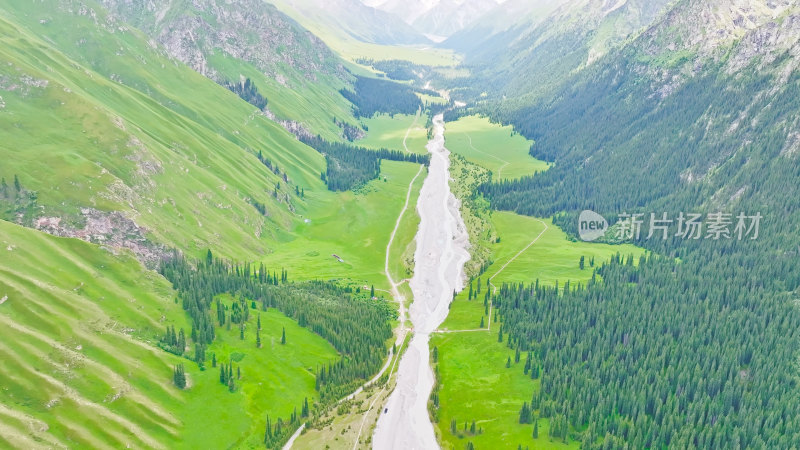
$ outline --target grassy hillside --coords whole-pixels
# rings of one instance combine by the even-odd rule
[[[296,239],[289,230],[305,226],[302,217],[316,218],[352,197],[351,193],[337,194],[328,192],[318,175],[325,170],[324,158],[224,88],[151,48],[140,32],[105,17],[121,30],[112,34],[95,25],[92,19],[76,14],[48,15],[47,10],[59,11],[55,3],[39,5],[40,12],[31,12],[20,2],[5,6],[0,25],[4,30],[0,69],[5,107],[0,113],[0,121],[8,132],[0,146],[0,155],[7,161],[0,174],[10,181],[16,173],[27,189],[38,193],[38,205],[44,207],[35,216],[58,217],[75,229],[83,230],[87,219],[79,208],[93,207],[102,212],[122,211],[125,217],[134,221],[147,239],[179,248],[198,256],[209,246],[222,256],[251,260],[266,258],[283,242]],[[281,176],[270,171],[253,155],[259,151],[280,169]],[[390,223],[400,210],[383,209],[374,211]],[[253,201],[267,205],[265,217],[252,206]],[[94,44],[81,43],[81,35],[92,35]],[[295,194],[295,187],[305,190],[304,199]],[[280,183],[277,199],[274,194],[276,184]]]
[[[218,83],[238,83],[243,79],[250,78],[260,93],[269,101],[267,106],[279,119],[295,121],[314,134],[321,134],[327,139],[339,139],[343,131],[332,120],[355,125],[350,104],[339,94],[339,90],[349,85],[351,81],[339,58],[321,41],[268,3],[260,0],[245,0],[232,4],[218,0],[187,1],[171,2],[165,5],[134,3],[115,0],[107,0],[103,3],[120,17],[137,27],[162,46],[169,55]]]
[[[5,106],[0,118],[8,132],[0,147],[0,154],[10,163],[3,167],[3,177],[18,175],[27,188],[38,192],[43,215],[63,217],[81,226],[79,207],[92,207],[104,211],[118,210],[146,229],[147,237],[196,253],[207,247],[217,247],[221,253],[240,258],[263,254],[276,237],[269,232],[292,221],[289,203],[300,203],[291,193],[280,201],[267,194],[282,179],[262,165],[251,153],[261,151],[286,173],[290,181],[311,191],[324,188],[317,175],[325,168],[322,156],[297,142],[288,132],[266,119],[232,93],[150,48],[141,34],[116,23],[123,30],[110,34],[83,15],[48,15],[47,10],[58,10],[57,6],[42,4],[40,14],[25,12],[16,4],[5,7],[1,27],[5,30],[1,51]],[[249,203],[253,200],[266,204],[268,217],[264,217]],[[91,44],[82,41],[82,36],[92,36]],[[37,17],[49,17],[43,25]]]
[[[286,417],[307,398],[314,399],[314,376],[307,368],[338,358],[330,344],[276,311],[261,313],[263,349],[255,349],[249,332],[246,341],[239,341],[238,331],[221,332],[211,349],[221,362],[235,360],[243,373],[240,390],[232,394],[219,383],[219,369],[211,368],[201,373],[194,363],[161,350],[157,344],[168,324],[189,331],[188,321],[167,282],[153,272],[146,271],[128,254],[115,255],[77,239],[58,238],[0,221],[0,242],[4,255],[0,262],[0,321],[3,325],[0,348],[5,366],[0,375],[4,388],[0,394],[0,440],[4,447],[31,448],[54,446],[103,448],[107,447],[172,448],[181,441],[182,448],[227,447],[235,443],[256,445],[262,437],[261,416]],[[172,385],[172,367],[181,361],[186,365],[190,387],[182,392]],[[283,326],[287,331],[287,345],[278,344]]]

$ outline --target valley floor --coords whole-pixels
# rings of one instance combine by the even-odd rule
[[[463,289],[464,275],[464,264],[469,258],[467,233],[459,211],[459,203],[449,190],[449,152],[444,145],[444,124],[441,115],[434,118],[434,136],[427,146],[432,156],[429,173],[423,185],[417,207],[420,218],[420,225],[416,240],[415,269],[410,285],[415,298],[409,313],[415,332],[398,368],[397,385],[384,407],[384,414],[380,416],[374,435],[374,447],[384,449],[431,448],[436,446],[436,438],[428,417],[427,404],[434,381],[429,362],[428,342],[430,335],[446,317],[452,293]]]

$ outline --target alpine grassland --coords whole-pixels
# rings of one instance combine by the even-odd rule
[[[426,124],[428,120],[427,114],[420,110],[416,115],[396,114],[392,115],[386,114],[378,114],[370,118],[366,118],[362,120],[367,129],[366,135],[355,143],[366,148],[379,149],[386,148],[392,150],[408,151],[412,153],[427,154],[426,145],[428,140]]]
[[[533,142],[514,132],[512,126],[503,126],[490,122],[488,118],[474,115],[462,117],[455,121],[446,123],[446,147],[452,152],[463,156],[469,161],[491,170],[494,180],[514,179],[540,172],[548,169],[549,164],[533,157],[528,153]]]

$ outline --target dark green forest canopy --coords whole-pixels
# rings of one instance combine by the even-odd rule
[[[357,117],[371,117],[375,114],[381,112],[392,114],[414,114],[422,105],[420,98],[415,94],[415,90],[409,86],[392,81],[357,76],[353,91],[342,89],[341,94],[355,106],[354,113]]]
[[[763,214],[758,240],[725,240],[645,239],[646,232],[636,243],[660,255],[637,266],[617,260],[598,270],[604,280],[559,296],[551,290],[528,286],[505,286],[497,300],[510,347],[530,351],[541,372],[541,395],[533,397],[533,409],[543,416],[569,421],[571,438],[582,440],[587,447],[628,444],[635,448],[788,448],[800,441],[800,391],[798,384],[800,271],[795,268],[800,257],[800,185],[800,165],[783,154],[787,131],[781,124],[795,120],[800,89],[800,75],[795,71],[784,85],[775,86],[772,75],[753,72],[736,78],[725,75],[720,67],[710,67],[661,101],[655,101],[649,84],[640,81],[633,65],[599,67],[537,104],[515,110],[486,108],[492,119],[510,124],[534,142],[531,155],[556,163],[549,171],[522,179],[485,184],[478,189],[496,208],[541,217],[555,216],[556,223],[575,236],[579,211],[590,208],[613,220],[619,213],[668,213],[674,218],[679,212]],[[771,96],[755,95],[773,86],[779,91]],[[709,120],[709,111],[730,120]],[[729,125],[743,113],[738,129]]]

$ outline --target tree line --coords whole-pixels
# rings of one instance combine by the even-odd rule
[[[380,161],[383,159],[416,163],[428,165],[431,156],[386,149],[372,150],[345,143],[327,141],[318,136],[310,138],[301,138],[302,142],[326,156],[326,171],[319,176],[332,191],[343,191],[355,189],[371,180],[378,178],[380,174]]]
[[[194,359],[202,369],[206,361],[205,349],[215,339],[215,327],[232,323],[241,325],[250,318],[250,310],[256,307],[264,310],[275,308],[302,326],[326,339],[342,356],[336,362],[317,368],[317,385],[322,403],[334,401],[366,380],[380,368],[386,353],[385,342],[391,335],[390,320],[395,313],[389,304],[368,299],[366,294],[354,294],[352,290],[332,282],[314,281],[299,283],[289,282],[287,272],[268,271],[262,264],[257,267],[247,263],[241,264],[214,257],[210,251],[203,262],[191,262],[177,252],[161,263],[160,272],[171,281],[191,319],[191,339],[195,346]],[[219,300],[214,299],[221,294],[229,294],[239,299],[229,307],[221,308]]]
[[[514,367],[540,382],[540,386],[520,411],[520,423],[531,423],[533,416],[557,420],[560,438],[581,440],[584,448],[601,448],[608,441],[616,448],[626,443],[634,448],[788,448],[800,439],[800,386],[796,373],[797,342],[800,337],[800,312],[789,296],[773,289],[775,283],[761,278],[769,272],[768,262],[760,267],[739,254],[736,261],[723,261],[724,268],[708,263],[706,258],[690,258],[677,265],[670,258],[651,256],[639,258],[615,256],[610,263],[598,268],[588,285],[545,286],[538,284],[503,284],[494,300],[502,325],[499,336],[511,348],[529,355],[524,366],[515,363]]]

